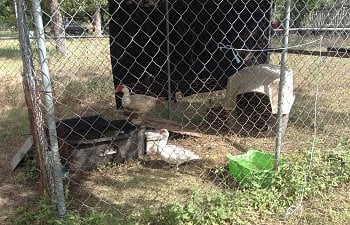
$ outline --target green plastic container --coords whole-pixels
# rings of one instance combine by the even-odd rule
[[[267,186],[271,183],[274,172],[274,168],[275,156],[271,154],[255,150],[251,150],[244,154],[234,156],[230,154],[227,154],[229,170],[231,174],[235,177],[236,181],[241,185],[248,186],[252,185]]]

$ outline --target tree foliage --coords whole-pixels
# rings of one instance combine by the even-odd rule
[[[11,0],[1,0],[0,3],[0,24],[4,25],[5,24],[9,26],[13,26],[16,24],[16,20],[14,10],[13,1]]]
[[[71,0],[69,1],[63,1],[61,5],[61,9],[64,16],[68,17],[72,17],[79,18],[78,20],[90,19],[96,11],[97,11],[102,7],[106,7],[109,1],[105,0]]]
[[[337,0],[291,0],[291,26],[294,27],[299,27],[301,26],[303,21],[310,13],[310,12],[326,7],[328,7],[336,3]],[[284,5],[286,0],[276,0],[275,5],[276,3],[276,9],[275,14],[273,19],[283,21],[284,17]]]
[[[63,17],[69,18],[73,18],[80,22],[90,22],[95,13],[101,8],[107,8],[108,4],[108,0],[60,0],[60,10]],[[292,26],[295,27],[301,26],[302,21],[308,16],[310,12],[324,7],[328,7],[334,4],[336,4],[337,0],[292,0],[291,16]],[[10,26],[15,26],[16,24],[14,9],[13,4],[13,0],[0,0],[0,24]],[[284,4],[285,0],[276,0],[275,2],[276,6],[275,7],[274,20],[278,20],[283,21],[284,15]],[[41,7],[47,13],[43,13],[44,21],[49,21],[50,19],[49,0],[41,0]],[[29,6],[30,0],[26,0]],[[31,6],[27,8],[31,11]]]

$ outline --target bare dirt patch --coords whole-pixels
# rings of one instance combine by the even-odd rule
[[[14,224],[15,215],[18,209],[23,206],[29,201],[31,201],[36,194],[36,188],[38,184],[32,181],[28,181],[26,177],[24,168],[18,168],[15,172],[11,171],[10,165],[10,161],[12,157],[16,152],[19,148],[23,140],[25,139],[20,137],[17,141],[13,142],[9,142],[5,145],[1,143],[0,146],[1,151],[0,156],[0,211],[2,212],[0,216],[0,224]]]

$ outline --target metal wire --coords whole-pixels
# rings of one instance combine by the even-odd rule
[[[32,58],[32,71],[44,73],[43,77],[31,81],[37,85],[31,89],[36,98],[49,98],[49,104],[40,104],[41,110],[48,118],[40,132],[43,137],[50,136],[47,141],[56,153],[55,163],[45,162],[48,167],[56,167],[55,173],[50,173],[51,186],[67,193],[66,198],[73,202],[72,209],[84,212],[98,210],[113,212],[129,217],[135,216],[146,207],[154,209],[173,200],[190,198],[187,190],[192,190],[196,186],[206,189],[235,189],[244,186],[244,182],[235,180],[223,166],[228,163],[227,154],[240,155],[254,148],[270,154],[283,145],[283,156],[288,160],[291,151],[301,148],[302,142],[313,136],[313,142],[300,202],[286,209],[286,218],[301,206],[312,166],[316,134],[330,141],[326,148],[334,147],[337,137],[346,134],[349,124],[347,99],[348,87],[343,74],[347,72],[342,54],[348,54],[346,49],[349,39],[348,17],[344,14],[344,21],[329,19],[322,24],[315,23],[315,18],[324,17],[324,9],[312,9],[300,24],[294,13],[290,18],[290,26],[284,25],[286,29],[284,43],[279,28],[271,29],[271,22],[283,19],[268,1],[109,1],[109,5],[97,6],[102,13],[102,26],[96,30],[95,5],[89,3],[87,7],[79,1],[58,1],[57,6],[62,16],[63,24],[56,24],[48,4],[35,14],[36,19],[23,24],[27,30],[20,30],[22,38],[38,38],[41,42],[29,42],[33,55],[23,52],[23,56]],[[325,53],[327,48],[335,49],[339,58],[316,61],[316,57],[294,54],[288,55],[288,68],[294,75],[286,86],[292,88],[286,95],[287,100],[295,99],[289,112],[288,128],[280,127],[282,116],[277,110],[284,103],[282,94],[283,76],[287,64],[286,54],[289,49],[312,51],[318,47]],[[170,131],[168,143],[191,151],[200,158],[180,165],[161,155],[158,136],[164,127]],[[10,100],[18,86],[9,75],[20,74],[21,68],[8,67],[11,54],[0,58],[0,70],[4,72],[4,85],[0,89]],[[126,86],[130,95],[138,99],[133,108],[127,105],[128,100],[118,91],[120,83]],[[0,43],[8,49],[16,48],[11,37],[0,37]],[[66,41],[67,55],[59,54],[56,49],[58,39]],[[63,194],[53,201],[61,203],[59,215],[66,214]],[[62,26],[68,34],[55,36],[54,25]],[[34,37],[29,35],[30,28],[39,25],[40,29]],[[151,103],[146,113],[139,112],[135,108]],[[331,8],[343,15],[343,8],[334,4]],[[22,9],[21,13],[31,18],[32,12]],[[310,90],[316,86],[315,97],[310,96]],[[64,21],[76,21],[76,26],[70,26]],[[39,13],[43,18],[44,24],[37,20]],[[152,130],[154,135],[150,140],[146,137]],[[333,28],[329,25],[335,21],[339,22]],[[295,13],[295,6],[293,2],[290,9]],[[284,58],[280,60],[281,55],[277,51],[283,51]],[[9,101],[0,96],[1,103]],[[313,69],[318,74],[312,77]],[[99,29],[103,33],[94,35]],[[23,58],[25,66],[29,63]],[[319,31],[323,35],[319,40]],[[282,131],[286,134],[282,140]]]
[[[243,49],[235,48],[231,46],[227,45],[225,45],[221,43],[218,44],[218,48],[229,49],[235,51],[242,51],[259,52],[270,52],[278,50],[284,50],[293,49],[310,45],[314,43],[316,43],[320,41],[320,39],[317,39],[309,42],[296,45],[284,47],[282,48],[274,48],[256,49]],[[235,52],[234,54],[236,54]]]
[[[302,207],[303,202],[305,195],[305,189],[308,183],[309,176],[310,176],[313,164],[314,158],[315,146],[316,144],[318,127],[317,125],[318,117],[318,113],[319,93],[319,89],[321,73],[321,69],[320,69],[323,62],[321,53],[322,51],[323,42],[322,41],[323,37],[322,36],[320,37],[319,46],[320,51],[319,60],[320,58],[317,72],[315,89],[314,94],[314,99],[315,97],[314,103],[313,122],[314,126],[313,131],[313,135],[311,147],[310,152],[309,165],[308,163],[307,167],[302,188],[300,196],[300,201],[295,205],[293,205],[289,207],[285,210],[284,217],[286,220],[291,215]]]

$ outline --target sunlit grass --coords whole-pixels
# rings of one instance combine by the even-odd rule
[[[70,193],[71,197],[81,204],[77,208],[87,205],[99,208],[105,206],[109,209],[116,209],[125,214],[139,215],[146,206],[158,207],[164,204],[169,200],[186,199],[190,196],[192,187],[196,185],[210,189],[220,189],[207,180],[203,179],[197,174],[188,174],[194,168],[203,172],[216,164],[225,162],[225,155],[228,151],[239,155],[242,150],[255,149],[262,149],[268,151],[274,151],[275,137],[262,138],[240,137],[233,135],[218,135],[207,134],[200,138],[182,138],[170,141],[197,151],[205,160],[214,160],[214,162],[204,163],[199,166],[187,165],[180,168],[180,173],[176,173],[162,164],[158,169],[146,164],[128,164],[117,167],[108,167],[92,172],[88,180],[79,180],[78,189],[72,189]],[[319,137],[323,141],[317,146],[321,150],[330,149],[338,144],[336,138],[349,135],[349,111],[350,97],[349,93],[350,79],[349,59],[296,55],[289,54],[288,64],[294,73],[296,100],[291,112],[289,124],[284,142],[282,156],[298,149],[309,151],[311,143],[314,125],[314,109],[317,83],[319,84],[317,108]],[[56,52],[53,40],[47,40],[46,45],[48,52],[49,68],[54,92],[56,116],[60,119],[97,114],[110,118],[116,118],[113,84],[111,70],[108,39],[83,39],[79,40],[67,39],[68,52],[65,56]],[[0,111],[2,115],[0,119],[0,137],[1,147],[13,142],[22,135],[29,133],[22,86],[22,64],[18,41],[14,40],[0,41],[0,78],[4,84],[0,88]],[[173,109],[177,114],[172,116],[179,122],[198,124],[205,118],[208,107],[220,104],[221,99],[213,102],[215,96],[203,94],[191,96],[180,101],[179,105],[183,104],[183,108],[179,107]],[[317,201],[332,205],[330,200],[324,196],[316,197],[309,203],[311,210],[306,210],[305,221],[309,221],[317,216],[312,209],[321,210],[323,205]],[[336,37],[329,38],[325,37],[323,48],[337,42],[341,46],[349,45],[348,39],[341,41]],[[167,110],[158,110],[154,115],[167,118]],[[278,65],[280,54],[272,54],[271,62]],[[337,210],[323,213],[336,217],[341,217]],[[312,36],[303,38],[305,43],[319,38]],[[313,50],[317,50],[318,45],[316,43],[308,47]],[[37,52],[35,52],[34,64],[38,66]],[[37,76],[41,76],[39,67],[36,67]],[[301,42],[292,39],[292,44],[297,44]],[[337,198],[335,189],[333,198]],[[320,219],[320,223],[329,221]],[[338,221],[345,221],[345,216]],[[346,190],[341,191],[346,194]]]

